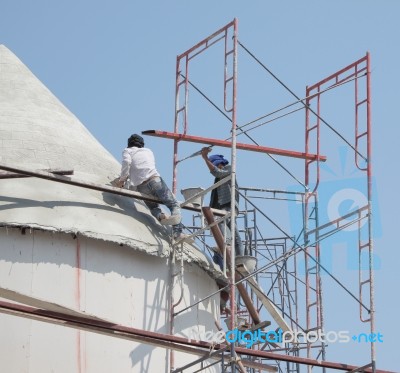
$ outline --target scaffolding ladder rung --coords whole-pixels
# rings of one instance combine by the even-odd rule
[[[186,84],[187,80],[185,76],[185,78],[177,84],[179,88],[182,84]]]
[[[368,131],[365,131],[361,133],[356,136],[356,139],[358,139],[368,134]]]
[[[360,282],[360,287],[364,286],[366,284],[371,282],[371,280],[369,277],[368,279]]]
[[[316,124],[312,126],[307,129],[307,133],[312,131],[313,130],[318,127],[318,124]]]
[[[307,305],[307,308],[310,308],[318,305],[318,302],[316,301],[314,302],[313,302]]]
[[[365,99],[361,101],[356,104],[357,107],[367,102],[367,99]]]
[[[306,330],[307,333],[311,331],[315,331],[320,329],[320,326],[317,326],[310,328]]]
[[[315,274],[317,273],[312,271],[316,271],[317,268],[315,264],[314,266],[312,266],[308,268],[307,267],[307,272],[311,274]]]

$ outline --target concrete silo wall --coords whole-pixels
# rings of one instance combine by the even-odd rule
[[[178,274],[171,288],[171,266],[168,258],[149,255],[125,246],[68,234],[16,228],[0,228],[0,286],[17,292],[53,302],[72,309],[79,310],[120,325],[162,333],[169,334],[170,292],[174,291],[174,302],[178,300],[183,289],[182,301],[177,307],[177,311],[218,289],[215,281],[195,264],[183,263],[183,279]],[[167,372],[169,368],[169,351],[163,348],[120,339],[4,314],[0,314],[0,352],[1,372]],[[174,321],[174,335],[188,336],[191,330],[200,331],[215,330],[214,320],[219,310],[218,295],[177,316]],[[175,368],[194,360],[196,356],[175,352]],[[180,272],[179,260],[174,267],[174,273]],[[209,372],[219,371],[214,366]]]

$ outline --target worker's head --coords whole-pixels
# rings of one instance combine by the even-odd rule
[[[212,155],[208,158],[211,163],[215,166],[219,168],[221,168],[227,165],[230,162],[226,159],[225,159],[223,155],[213,154],[215,155]]]
[[[144,142],[143,138],[139,135],[138,134],[134,134],[130,136],[128,140],[128,148],[133,147],[143,148],[144,146]]]

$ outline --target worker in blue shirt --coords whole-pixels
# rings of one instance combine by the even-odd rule
[[[223,157],[225,156],[216,154],[209,156],[208,155],[211,151],[211,147],[206,147],[202,149],[201,154],[210,172],[215,178],[214,184],[215,183],[231,174],[232,170],[228,160]],[[228,181],[212,191],[210,202],[210,207],[231,212],[231,183]],[[235,252],[236,256],[243,256],[244,254],[243,246],[237,226],[235,224]],[[239,194],[237,190],[235,192],[235,210],[237,215],[239,209]],[[227,219],[226,223],[229,228],[229,236],[231,233],[230,227],[231,225],[231,219]],[[224,235],[224,224],[220,222],[219,227]]]

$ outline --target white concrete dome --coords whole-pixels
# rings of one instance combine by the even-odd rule
[[[2,45],[0,49],[0,162],[7,165],[35,170],[52,169],[74,170],[74,176],[83,180],[105,184],[120,172],[120,165],[104,147],[100,145],[81,123],[29,70],[18,58]],[[69,232],[78,232],[83,235],[101,238],[138,247],[144,242],[147,249],[149,245],[157,247],[168,246],[165,232],[160,225],[156,224],[143,203],[124,198],[72,186],[62,185],[44,180],[32,178],[3,180],[0,184],[0,192],[7,197],[0,212],[0,220],[5,223],[30,227],[40,227],[46,230]]]
[[[171,248],[167,229],[156,222],[143,202],[124,197],[35,178],[34,177],[0,179],[0,287],[55,303],[124,325],[168,334],[170,330],[170,303],[184,294],[179,307],[183,308],[218,289],[212,274],[217,273],[214,266],[208,258],[194,247],[185,245],[184,277],[179,284],[171,285],[171,269],[176,267],[169,262]],[[104,184],[120,173],[120,164],[87,130],[82,124],[29,70],[6,46],[0,45],[0,164],[34,170],[55,169],[74,169],[74,177],[91,182]],[[47,324],[36,321],[0,314],[0,361],[8,372],[20,371],[29,372],[47,371],[68,372],[162,372],[169,370],[169,353],[164,349]],[[214,321],[218,314],[218,296],[212,298],[175,318],[175,334],[186,336],[190,330],[211,330],[215,328]],[[176,357],[176,367],[194,358],[180,353]],[[208,371],[219,371],[214,367]]]

